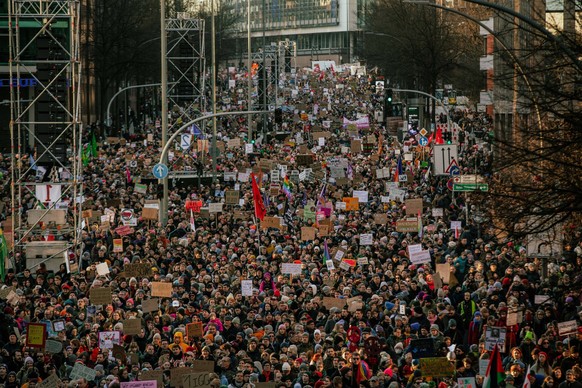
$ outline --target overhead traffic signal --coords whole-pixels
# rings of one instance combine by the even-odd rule
[[[385,89],[384,100],[384,117],[392,117],[393,115],[393,109],[392,105],[393,99],[393,90],[391,89]]]

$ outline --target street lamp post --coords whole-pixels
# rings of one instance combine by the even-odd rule
[[[161,146],[165,147],[168,136],[168,107],[167,96],[168,80],[166,56],[167,46],[166,26],[165,17],[165,0],[160,0],[160,36],[161,75],[161,121],[162,133]],[[167,222],[168,212],[168,178],[166,177],[161,180],[163,187],[163,194],[160,205],[160,220],[164,226]],[[163,156],[162,163],[167,164],[167,156]]]

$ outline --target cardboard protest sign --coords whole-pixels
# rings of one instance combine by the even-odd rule
[[[90,287],[90,301],[92,305],[106,305],[112,303],[112,295],[110,287]]]
[[[301,240],[304,241],[311,241],[315,239],[316,231],[316,229],[312,227],[302,227],[301,230]]]
[[[384,225],[388,223],[388,218],[387,214],[374,214],[374,223],[378,225]]]
[[[156,381],[157,385],[158,388],[164,387],[163,378],[163,371],[161,370],[147,370],[149,371],[144,371],[140,372],[139,377],[140,381]]]
[[[151,285],[151,296],[167,297],[171,297],[172,293],[172,283],[162,282],[152,282]]]
[[[137,335],[141,333],[142,327],[142,323],[141,319],[127,319],[122,321],[124,334],[131,335]]]
[[[200,373],[192,373],[186,374],[182,376],[182,388],[211,388],[210,381],[210,372],[202,372]]]
[[[261,229],[266,229],[270,228],[281,229],[281,222],[280,224],[281,219],[278,217],[273,217],[265,216],[263,221],[261,221],[260,226],[261,224]]]
[[[449,284],[450,280],[451,267],[449,263],[445,263],[443,264],[436,264],[436,271],[438,275],[442,278],[442,282],[445,284]]]
[[[239,204],[240,192],[239,190],[229,190],[225,192],[225,204],[228,205],[235,205],[235,206]]]
[[[57,376],[57,375],[53,373],[36,385],[37,388],[56,388],[60,386],[61,386],[62,382]]]
[[[127,277],[135,277],[137,278],[142,277],[146,277],[150,276],[152,272],[151,268],[152,268],[151,264],[145,263],[129,263],[124,265],[124,272]]]
[[[215,363],[214,361],[206,360],[194,360],[191,365],[190,368],[191,372],[197,372],[195,373],[204,372],[212,372],[214,371]]]
[[[396,222],[396,231],[401,232],[418,232],[418,219],[408,219],[406,220],[401,220]]]
[[[171,368],[170,371],[170,386],[173,387],[178,388],[182,388],[184,387],[183,382],[183,377],[188,374],[192,373],[191,369],[187,367],[179,367],[175,368]]]
[[[341,309],[346,305],[346,299],[342,299],[331,297],[323,297],[323,303],[322,301],[323,306],[329,310],[334,307]]]
[[[112,353],[112,354],[115,359],[121,360],[124,364],[127,358],[127,357],[125,349],[123,346],[117,344],[113,344]]]
[[[204,336],[202,324],[201,322],[195,322],[186,325],[186,335],[189,339],[192,338],[198,338]]]
[[[420,358],[420,368],[424,376],[436,378],[441,377],[449,377],[453,375],[455,371],[453,366],[446,357],[430,357],[426,358]]]
[[[325,237],[329,235],[330,227],[329,225],[324,224],[320,224],[318,228],[318,233],[319,237]]]
[[[144,313],[149,312],[157,311],[159,307],[159,299],[157,298],[153,298],[151,299],[143,300],[142,303],[142,310]]]
[[[153,220],[158,221],[159,209],[151,208],[143,208],[142,213],[142,219],[145,220]]]
[[[406,215],[415,215],[422,214],[423,207],[423,203],[421,198],[418,198],[414,199],[406,199],[405,201],[406,211]]]

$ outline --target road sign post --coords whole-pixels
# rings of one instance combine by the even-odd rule
[[[478,191],[482,191],[486,192],[489,191],[489,186],[488,184],[480,183],[454,183],[453,185],[453,189],[454,191],[463,192]]]
[[[435,175],[449,175],[448,169],[453,165],[457,163],[455,162],[458,158],[458,150],[457,145],[453,144],[435,144],[433,148],[434,167],[434,171]]]
[[[157,179],[163,179],[167,177],[169,172],[168,168],[165,164],[161,163],[157,163],[153,168],[152,172],[153,172],[154,177]]]

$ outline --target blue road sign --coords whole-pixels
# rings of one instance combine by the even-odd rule
[[[422,136],[421,136],[419,140],[419,144],[422,146],[424,146],[428,145],[428,139],[426,137]]]
[[[459,167],[455,165],[453,165],[449,170],[449,175],[452,176],[456,176],[460,175],[461,172]]]
[[[157,163],[153,168],[153,174],[155,178],[159,179],[163,179],[167,177],[169,172],[168,168],[165,164],[161,163]]]

